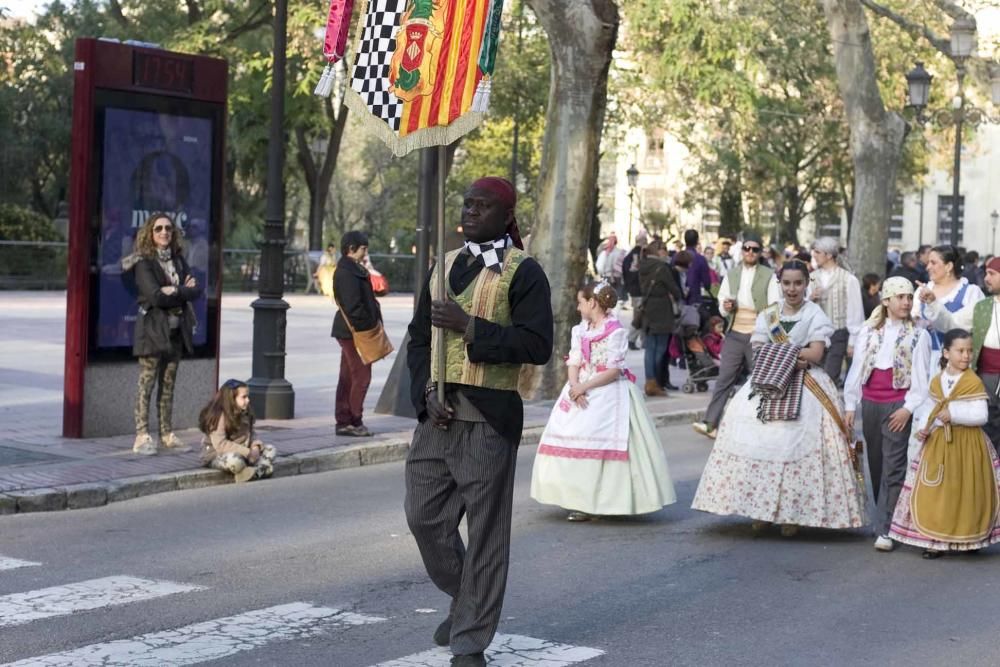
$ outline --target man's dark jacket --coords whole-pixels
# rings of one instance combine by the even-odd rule
[[[331,336],[338,339],[352,339],[352,334],[344,320],[345,311],[355,331],[367,331],[375,328],[381,320],[381,312],[371,284],[368,271],[359,263],[345,255],[339,259],[334,275],[334,295],[339,308],[334,319]]]
[[[476,363],[508,363],[543,365],[551,358],[553,343],[553,319],[550,288],[544,272],[536,260],[529,257],[521,262],[512,279],[508,293],[512,324],[506,327],[477,317],[474,326],[474,341],[466,347],[469,360]],[[433,273],[423,287],[413,319],[408,328],[410,339],[407,350],[407,361],[411,377],[411,399],[421,422],[427,419],[425,390],[431,378],[431,307],[430,284]],[[523,425],[523,404],[518,392],[462,385],[448,384],[445,391],[449,394],[459,389],[493,428],[508,442],[516,446],[520,442]],[[456,258],[448,277],[450,287],[455,294],[461,294],[477,277],[485,266],[465,251]]]

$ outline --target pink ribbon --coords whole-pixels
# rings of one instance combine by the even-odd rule
[[[343,58],[347,43],[350,23],[353,12],[354,0],[332,0],[327,23],[324,44],[324,55],[330,64],[334,63]]]
[[[616,330],[623,328],[620,322],[616,319],[610,319],[606,321],[604,329],[601,333],[593,337],[582,336],[581,345],[581,352],[584,360],[589,363],[591,360],[591,348],[592,344],[600,341],[608,337]]]

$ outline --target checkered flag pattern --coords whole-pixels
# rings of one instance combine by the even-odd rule
[[[478,244],[467,240],[464,245],[472,255],[477,258],[484,264],[485,268],[489,269],[497,273],[501,273],[505,250],[512,246],[512,241],[510,236],[506,236],[502,239],[488,243]]]
[[[407,4],[406,0],[369,0],[366,24],[357,49],[351,80],[351,88],[357,92],[373,115],[386,123],[394,132],[398,132],[404,103],[392,92],[388,74],[396,43],[396,33]]]

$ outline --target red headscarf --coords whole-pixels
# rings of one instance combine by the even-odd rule
[[[985,268],[996,272],[1000,272],[1000,257],[994,257],[987,263]]]
[[[478,179],[469,188],[482,190],[493,194],[500,203],[513,212],[516,208],[517,198],[517,193],[513,184],[506,178],[492,176]],[[517,224],[516,217],[512,216],[511,221],[506,230],[514,245],[523,251],[524,247]]]

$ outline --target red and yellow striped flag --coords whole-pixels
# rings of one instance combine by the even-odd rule
[[[417,148],[448,144],[479,126],[487,109],[500,29],[503,0],[368,0],[362,4],[347,102],[352,109],[364,114],[368,127],[377,133],[398,156]]]

